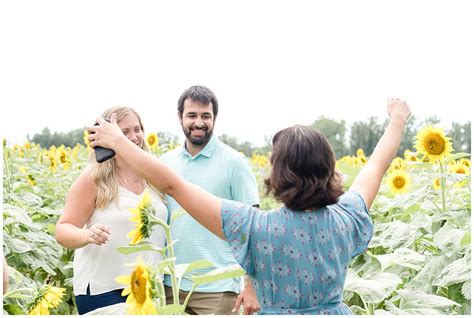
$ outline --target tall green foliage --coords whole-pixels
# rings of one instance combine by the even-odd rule
[[[337,157],[341,157],[348,154],[349,151],[345,143],[346,129],[346,124],[344,120],[338,121],[328,118],[324,116],[320,116],[317,120],[313,122],[310,126],[318,130],[324,134],[328,139]]]
[[[42,130],[41,134],[35,134],[31,140],[33,142],[38,144],[44,148],[48,148],[53,145],[57,147],[61,145],[68,147],[73,147],[77,144],[84,144],[83,138],[84,132],[84,128],[80,128],[70,131],[66,133],[57,132],[51,133],[50,129],[47,127]]]

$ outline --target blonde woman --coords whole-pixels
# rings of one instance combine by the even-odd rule
[[[129,219],[132,215],[128,209],[136,207],[145,189],[150,189],[152,203],[155,207],[157,212],[156,216],[166,221],[168,214],[166,207],[162,201],[162,195],[148,185],[146,181],[128,166],[119,155],[102,163],[97,163],[93,154],[93,163],[84,170],[68,191],[63,215],[59,219],[56,226],[56,240],[66,248],[75,249],[73,286],[76,303],[79,314],[83,314],[95,309],[125,301],[126,297],[120,296],[124,286],[114,281],[117,276],[128,275],[131,269],[125,265],[135,261],[136,254],[124,255],[117,251],[116,246],[124,246],[128,244],[127,234],[135,228],[134,224]],[[144,139],[144,129],[139,114],[133,109],[126,107],[114,107],[104,112],[101,118],[108,119],[115,112],[118,125],[125,136],[139,148],[148,151]],[[151,239],[157,246],[165,246],[165,232],[159,227],[155,227]],[[143,259],[152,262],[158,261],[160,256],[155,253],[142,253]]]

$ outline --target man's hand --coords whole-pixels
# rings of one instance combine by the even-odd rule
[[[243,315],[250,315],[261,310],[258,301],[257,296],[252,286],[251,280],[245,277],[245,287],[243,291],[239,295],[232,311],[233,312],[237,312],[243,303]]]

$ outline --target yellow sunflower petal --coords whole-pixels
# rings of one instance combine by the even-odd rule
[[[129,285],[130,283],[130,276],[126,275],[121,275],[123,276],[119,276],[115,278],[115,281],[121,284],[125,285]]]
[[[151,202],[151,198],[150,194],[148,190],[145,190],[143,193],[140,201],[138,207],[139,210],[142,210],[148,206]]]
[[[132,222],[136,223],[140,222],[140,217],[137,215],[135,215],[131,217],[128,219]]]

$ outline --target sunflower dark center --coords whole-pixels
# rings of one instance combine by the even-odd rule
[[[143,271],[141,268],[137,268],[132,272],[131,277],[131,287],[134,299],[135,299],[138,304],[144,304],[146,299],[146,279],[143,275]]]
[[[401,177],[402,176],[398,176],[393,179],[393,184],[396,188],[401,189],[405,186],[406,182],[405,178]]]
[[[463,169],[465,168],[460,167],[456,169],[456,173],[461,174],[466,174],[465,170]]]
[[[432,155],[438,155],[442,154],[445,150],[445,140],[438,134],[434,133],[427,135],[424,141],[424,147],[426,151],[427,152]]]

